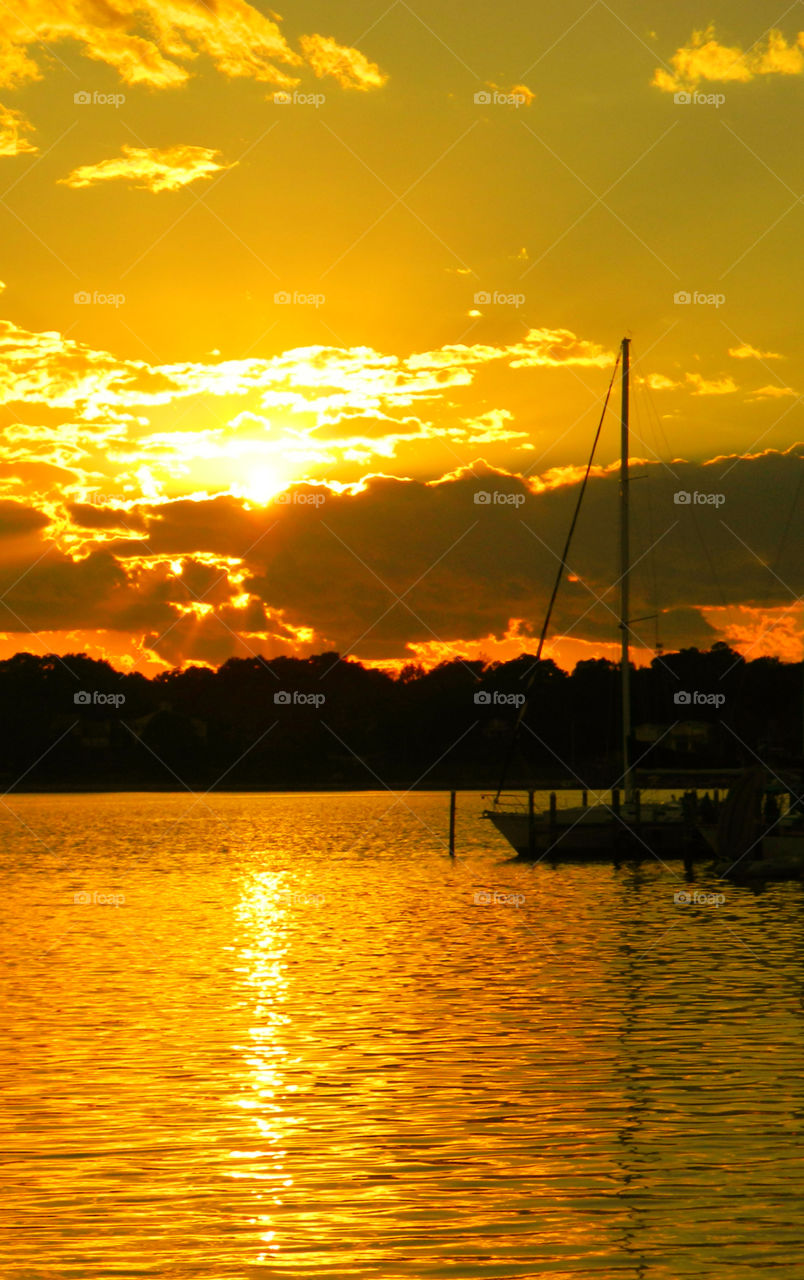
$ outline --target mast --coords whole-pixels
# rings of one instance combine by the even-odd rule
[[[629,423],[630,339],[625,337],[622,341],[622,378],[620,499],[620,594],[621,674],[622,756],[624,796],[626,802],[632,801],[634,790],[630,763],[629,742],[631,724],[629,642],[629,584],[630,562],[629,517]]]

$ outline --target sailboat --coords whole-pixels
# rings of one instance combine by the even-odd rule
[[[631,715],[630,702],[629,584],[630,567],[629,482],[630,338],[621,340],[621,451],[619,519],[619,627],[621,638],[621,705],[622,797],[618,786],[612,790],[610,803],[558,808],[552,796],[549,811],[534,808],[533,792],[529,792],[527,809],[501,802],[502,788],[497,791],[493,808],[483,813],[523,860],[537,860],[547,855],[551,860],[577,859],[610,861],[619,857],[661,852],[689,856],[700,840],[683,803],[676,800],[645,804],[637,791],[630,756]],[[546,626],[536,655],[540,657]]]
[[[800,775],[784,779],[755,763],[742,773],[730,790],[717,822],[699,826],[701,833],[715,856],[715,865],[721,873],[739,881],[804,879],[804,801]],[[773,797],[775,817],[768,809],[767,800]],[[780,813],[777,804],[785,800],[785,806]]]

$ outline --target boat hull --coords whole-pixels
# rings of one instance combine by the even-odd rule
[[[715,858],[715,867],[719,873],[738,883],[752,884],[790,880],[804,880],[804,831],[798,828],[792,830],[779,827],[766,834],[759,833],[744,853],[739,853],[739,846],[729,847],[728,841],[724,841],[716,826],[709,825],[700,829]]]
[[[490,810],[484,815],[508,842],[519,860],[580,861],[615,862],[658,854],[687,858],[693,851],[702,851],[679,811],[661,812],[661,806],[650,807],[641,815],[618,815],[604,805],[584,809],[557,810],[553,823],[545,813],[535,813],[532,824],[527,813],[508,810]]]

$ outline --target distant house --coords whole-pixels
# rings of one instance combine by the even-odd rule
[[[89,721],[79,721],[76,726],[74,732],[82,747],[94,750],[104,750],[110,748],[111,740],[112,722],[108,720]]]
[[[714,745],[717,740],[717,728],[715,724],[703,721],[686,720],[679,722],[668,728],[667,724],[645,723],[635,726],[633,734],[636,741],[648,744],[660,743],[662,749],[680,754],[696,754]]]

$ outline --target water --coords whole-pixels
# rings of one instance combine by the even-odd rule
[[[0,810],[5,1006],[0,1056],[5,1223],[0,1275],[18,1280],[99,1277],[530,1277],[664,1280],[801,1276],[804,1070],[804,895],[800,886],[776,885],[761,894],[700,879],[686,885],[680,863],[638,869],[501,865],[509,850],[480,815],[480,797],[460,796],[456,864],[445,858],[446,795],[7,796]],[[683,889],[700,897],[684,907],[673,900]]]

